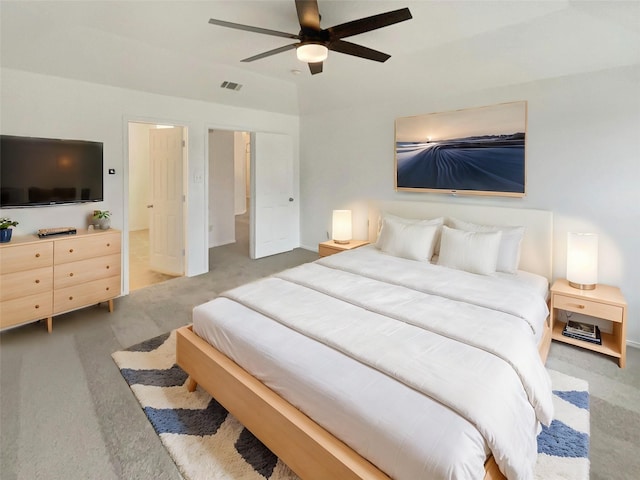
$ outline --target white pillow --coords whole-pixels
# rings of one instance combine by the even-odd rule
[[[525,229],[523,226],[497,226],[476,224],[453,218],[449,218],[447,223],[451,227],[460,230],[475,232],[502,232],[502,236],[496,269],[498,271],[508,273],[516,273],[520,262],[521,244]]]
[[[379,237],[376,243],[376,247],[383,251],[392,255],[404,258],[421,261],[430,261],[443,219],[441,218],[433,220],[418,220],[406,219],[387,214],[385,214],[382,220],[382,225]]]
[[[436,232],[431,250],[431,254],[427,259],[427,261],[431,260],[431,255],[439,250],[440,244],[440,228],[444,222],[444,218],[440,217],[429,220],[423,220],[412,218],[399,217],[388,213],[383,213],[380,225],[380,229],[376,243],[376,247],[385,252],[390,253],[391,248],[390,243],[395,235],[398,233],[398,227],[402,225],[411,225],[434,226],[438,227]],[[385,226],[390,226],[385,233]]]
[[[488,275],[495,273],[498,257],[502,232],[473,232],[458,230],[443,226],[441,234],[441,245],[438,264],[444,266],[479,274]]]

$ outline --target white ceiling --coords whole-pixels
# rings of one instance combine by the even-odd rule
[[[385,64],[331,52],[322,74],[311,76],[306,65],[298,61],[293,50],[250,63],[240,63],[241,59],[296,41],[210,25],[209,17],[281,31],[299,33],[294,0],[234,1],[28,1],[0,1],[1,66],[162,94],[293,114],[332,110],[375,101],[390,101],[400,92],[419,83],[426,92],[460,92],[640,64],[640,0],[571,1],[563,0],[523,1],[351,1],[319,0],[323,28],[407,6],[414,19],[347,39],[392,55]],[[239,92],[218,88],[224,79],[244,84]]]

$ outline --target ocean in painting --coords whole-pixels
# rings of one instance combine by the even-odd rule
[[[398,188],[419,188],[453,190],[467,190],[514,193],[524,193],[525,173],[525,133],[515,133],[507,135],[487,135],[428,142],[396,142],[397,182]]]

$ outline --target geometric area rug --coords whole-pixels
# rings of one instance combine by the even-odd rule
[[[221,480],[298,480],[297,476],[206,392],[199,387],[193,394],[186,390],[187,374],[175,364],[175,330],[113,354],[113,358],[153,427],[184,478],[188,480],[212,479]],[[587,382],[549,369],[552,382],[555,417],[550,427],[544,427],[538,437],[538,458],[536,468],[536,480],[587,480],[589,476],[589,395]]]

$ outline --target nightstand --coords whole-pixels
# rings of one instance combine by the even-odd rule
[[[324,257],[339,253],[343,251],[350,250],[369,244],[369,241],[363,240],[352,240],[347,244],[340,244],[336,243],[332,240],[328,240],[319,244],[319,256]]]
[[[617,358],[620,368],[624,368],[626,359],[626,328],[627,304],[619,288],[605,285],[598,284],[594,290],[581,290],[571,287],[566,279],[558,279],[551,288],[551,313],[552,339],[598,352]],[[610,321],[612,325],[612,333],[601,333],[602,345],[594,344],[561,335],[566,323],[556,320],[557,310],[563,310],[582,314]]]

